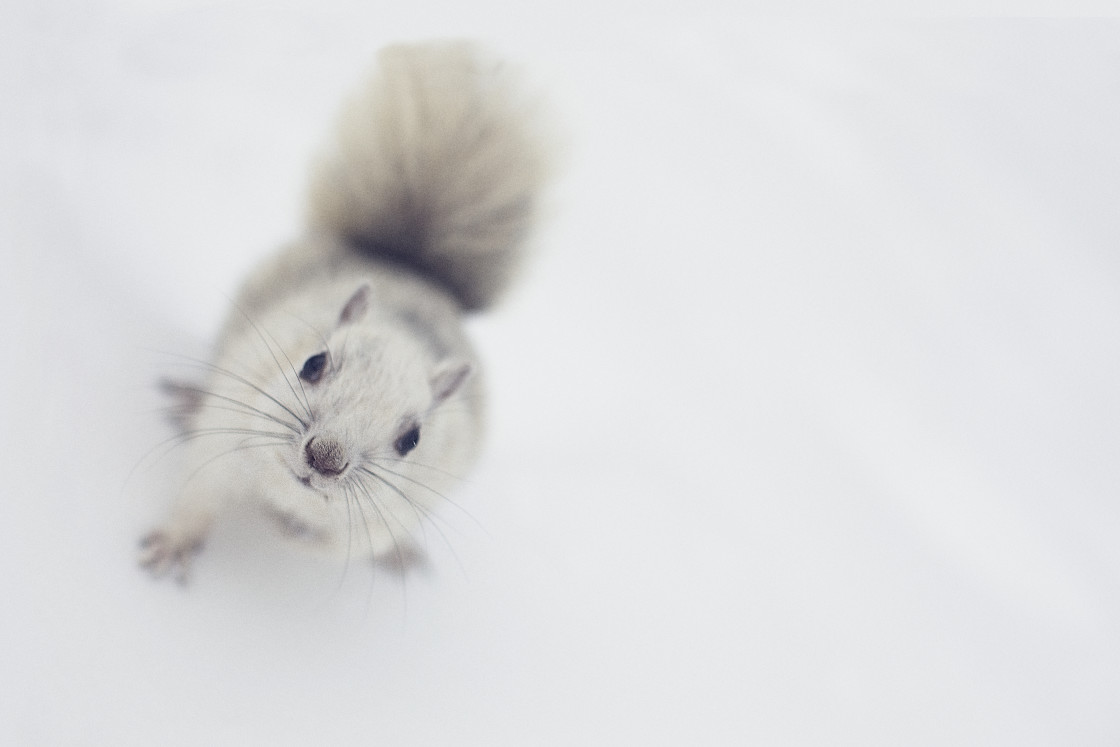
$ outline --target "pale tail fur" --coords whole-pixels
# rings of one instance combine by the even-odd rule
[[[465,41],[393,46],[380,52],[377,71],[362,91],[344,109],[334,147],[319,163],[311,182],[309,221],[313,229],[337,235],[361,252],[410,266],[447,287],[467,310],[484,309],[502,292],[518,264],[524,241],[537,211],[538,188],[547,170],[533,116],[533,104],[520,92],[514,72]]]

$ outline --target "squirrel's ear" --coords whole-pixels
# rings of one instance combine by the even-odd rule
[[[458,390],[471,373],[472,367],[469,361],[458,359],[447,359],[436,365],[431,377],[431,381],[434,403],[438,404],[447,399]]]
[[[370,285],[367,282],[357,289],[352,295],[343,308],[339,318],[339,325],[346,325],[360,320],[365,314],[369,305],[369,298],[371,291]]]

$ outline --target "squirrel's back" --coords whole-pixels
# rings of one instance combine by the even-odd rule
[[[531,122],[531,106],[519,93],[513,72],[465,41],[391,46],[380,53],[374,76],[343,111],[335,142],[312,175],[309,222],[313,231],[335,236],[360,253],[404,265],[448,288],[466,310],[486,308],[504,288],[516,267],[537,208],[538,188],[545,175],[545,158]]]

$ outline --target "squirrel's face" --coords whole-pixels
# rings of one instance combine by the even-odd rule
[[[283,460],[293,480],[306,488],[328,495],[354,490],[376,493],[387,489],[400,491],[390,476],[408,475],[410,462],[432,465],[441,464],[440,455],[455,434],[444,432],[455,419],[441,418],[440,410],[470,376],[470,362],[455,358],[433,361],[433,354],[402,328],[361,324],[368,302],[369,286],[363,286],[347,301],[335,330],[300,362],[295,362],[296,382],[289,371],[285,382],[277,381],[275,386],[287,388],[300,405],[291,409],[300,416],[300,434],[285,451]]]

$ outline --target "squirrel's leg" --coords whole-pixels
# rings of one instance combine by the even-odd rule
[[[236,497],[242,478],[228,467],[214,464],[212,449],[194,448],[185,461],[185,466],[192,466],[187,473],[182,492],[173,506],[168,520],[144,536],[141,541],[140,565],[157,577],[170,576],[182,585],[188,582],[193,559],[199,554],[217,517]]]

